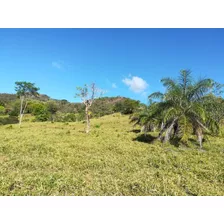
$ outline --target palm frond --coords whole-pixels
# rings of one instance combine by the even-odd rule
[[[189,70],[181,70],[180,73],[180,75],[178,79],[179,81],[179,86],[181,86],[184,94],[185,95],[188,88],[191,84],[192,82],[191,71]]]
[[[172,107],[170,108],[165,112],[164,121],[165,123],[171,119],[177,116],[178,112],[176,108]]]
[[[164,96],[164,94],[160,92],[155,92],[150,95],[148,97],[149,100],[154,99],[163,100]]]
[[[190,90],[187,95],[188,99],[194,101],[198,101],[204,96],[212,89],[213,85],[213,81],[210,79],[205,79],[198,81]]]
[[[183,115],[178,119],[178,135],[180,139],[180,141],[185,142],[183,143],[187,143],[190,135],[191,134],[192,126],[191,122],[188,120],[187,116]]]
[[[174,89],[177,85],[176,81],[170,78],[164,78],[160,80],[162,81],[160,82],[162,82],[164,87],[165,87],[169,90]]]

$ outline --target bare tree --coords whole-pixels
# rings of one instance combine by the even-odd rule
[[[96,87],[95,83],[91,83],[93,84],[87,85],[85,83],[84,87],[77,87],[77,89],[78,93],[76,93],[76,97],[79,97],[82,101],[82,102],[85,106],[86,126],[86,133],[89,133],[90,131],[90,112],[89,110],[93,103],[95,99],[99,98],[100,97],[104,94],[104,91]]]

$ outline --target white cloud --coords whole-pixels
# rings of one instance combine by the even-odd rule
[[[117,87],[116,83],[112,83],[112,88],[117,88]]]
[[[60,69],[64,66],[62,64],[64,63],[61,61],[55,61],[53,62],[52,63],[52,67],[54,67],[58,69]]]
[[[147,89],[148,85],[146,81],[141,78],[137,76],[134,76],[130,78],[126,78],[121,81],[126,85],[129,86],[129,89],[134,92],[137,93],[141,93],[145,91]]]

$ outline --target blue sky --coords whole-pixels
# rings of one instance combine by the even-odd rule
[[[159,79],[167,76],[176,77],[181,69],[190,69],[195,78],[202,77],[209,77],[224,84],[224,29],[0,29],[0,92],[14,93],[14,85],[15,81],[27,81],[36,83],[36,86],[40,87],[40,93],[46,94],[55,99],[66,99],[72,102],[79,101],[74,98],[76,91],[76,86],[82,86],[86,83],[94,82],[102,89],[107,90],[106,96],[124,96],[139,100],[145,103],[147,102],[147,95],[155,91],[164,91]]]

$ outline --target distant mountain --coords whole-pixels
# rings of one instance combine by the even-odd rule
[[[118,102],[124,101],[125,99],[129,99],[129,98],[118,96],[116,97],[102,97],[95,100],[95,104],[97,101],[97,103],[102,102],[108,104],[114,104]],[[64,99],[62,100],[54,99],[45,94],[40,94],[39,96],[34,98],[35,99],[40,101],[44,101],[53,100],[61,103],[62,104],[73,104],[78,105],[82,103],[72,103]],[[15,94],[4,93],[0,93],[0,102],[4,102],[5,103],[9,102],[14,101],[17,99],[17,95]]]
[[[16,94],[0,93],[0,102],[4,102],[5,103],[9,102],[14,101],[17,99],[17,95]],[[41,101],[47,101],[52,98],[50,98],[50,97],[44,94],[43,94],[38,95],[40,96],[33,98]]]
[[[5,103],[16,100],[17,98],[16,94],[1,93],[0,94],[0,102],[4,102]]]

